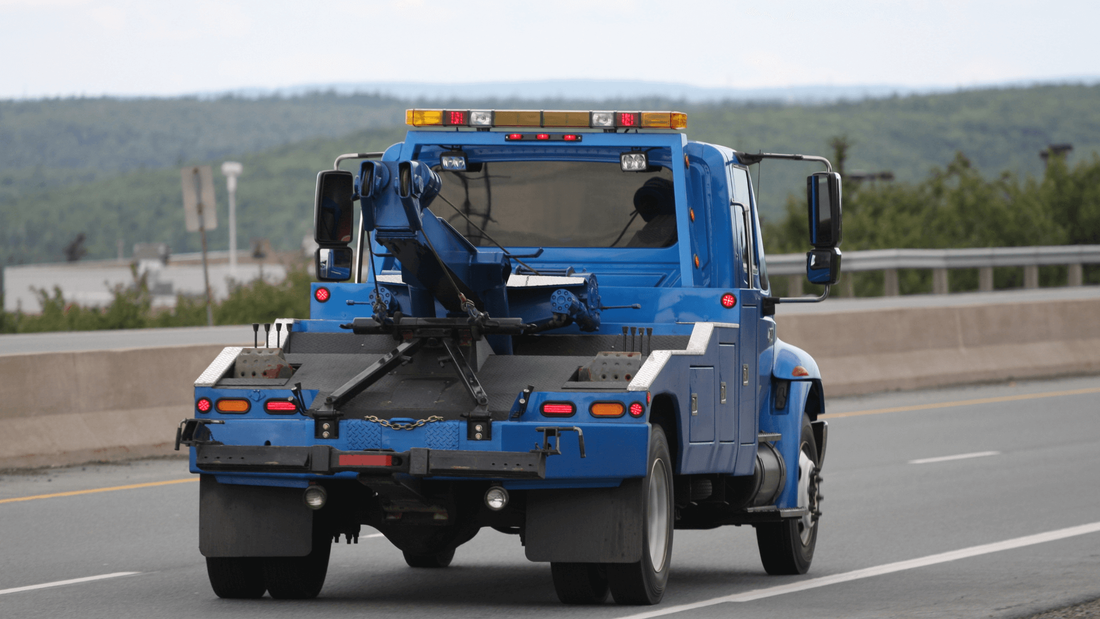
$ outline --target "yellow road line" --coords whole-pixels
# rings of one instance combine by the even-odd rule
[[[823,419],[831,419],[888,413],[915,411],[1007,402],[1065,396],[1100,393],[1100,388],[1089,388],[1075,390],[1048,392],[984,398],[938,403],[907,406],[841,413],[831,413],[819,416]]]
[[[0,504],[6,503],[81,495],[104,492],[135,489],[161,486],[198,481],[198,477],[157,482],[152,482],[128,485],[57,493],[5,499],[0,499]]]

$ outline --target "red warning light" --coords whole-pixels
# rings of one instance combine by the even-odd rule
[[[643,414],[645,409],[643,405],[639,402],[635,402],[629,405],[629,412],[631,416],[635,417],[639,417]]]
[[[330,299],[331,295],[330,291],[326,288],[322,287],[319,287],[314,294],[315,299],[319,302],[322,303],[326,302]]]
[[[725,293],[721,298],[721,302],[722,306],[728,309],[735,306],[737,301],[735,295],[731,293]]]
[[[196,403],[196,409],[201,413],[205,413],[209,412],[212,408],[212,403],[210,399],[204,398],[200,398]]]
[[[464,125],[468,124],[467,119],[467,112],[463,111],[448,111],[447,114],[448,125]]]
[[[564,141],[576,141],[578,140],[578,136],[573,134],[566,134],[562,136]]]
[[[507,134],[506,137],[507,140],[522,140],[523,138],[523,134],[517,133],[513,133],[511,134]]]
[[[536,136],[537,140],[549,140],[550,137],[549,134],[541,133]]]
[[[618,126],[625,127],[637,127],[639,119],[637,113],[624,113],[619,113],[619,121]]]

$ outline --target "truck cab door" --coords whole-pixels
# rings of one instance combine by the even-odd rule
[[[747,170],[737,167],[730,167],[733,202],[731,206],[735,254],[734,277],[741,309],[740,316],[737,387],[737,438],[740,448],[734,474],[750,474],[754,468],[761,396],[761,386],[759,360],[770,339],[766,334],[771,323],[763,317],[762,304],[766,282],[753,211],[751,189]]]

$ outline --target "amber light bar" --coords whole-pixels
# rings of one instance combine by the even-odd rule
[[[447,110],[407,109],[406,114],[406,124],[415,127],[432,126],[485,128],[502,127],[557,128],[587,128],[611,130],[620,129],[686,129],[687,117],[686,113],[671,111],[550,111],[528,110]]]

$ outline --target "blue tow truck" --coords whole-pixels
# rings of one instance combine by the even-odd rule
[[[549,562],[555,591],[564,603],[657,604],[663,597],[671,567],[674,530],[751,524],[765,570],[771,574],[805,574],[812,561],[818,533],[821,470],[828,437],[820,369],[807,353],[778,339],[773,317],[777,303],[821,301],[840,275],[841,180],[824,157],[738,151],[685,138],[687,115],[677,112],[414,109],[407,112],[408,136],[382,153],[347,153],[317,177],[315,210],[316,268],[309,319],[280,319],[257,335],[254,347],[226,347],[195,382],[193,417],[180,422],[176,443],[190,448],[190,471],[200,476],[199,545],[214,593],[225,598],[313,598],[322,590],[334,541],[356,542],[364,524],[382,533],[414,568],[443,568],[484,526],[517,536],[529,561]],[[821,297],[779,298],[771,294],[749,168],[764,159],[809,160],[825,168],[807,178],[808,280],[825,286]]]

